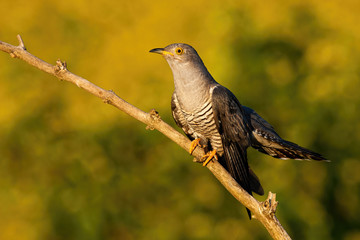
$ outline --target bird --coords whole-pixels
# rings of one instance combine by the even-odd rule
[[[213,159],[217,160],[239,184],[242,188],[250,194],[255,193],[263,196],[264,191],[259,179],[249,166],[247,158],[247,148],[252,147],[260,152],[276,158],[287,159],[327,161],[327,159],[321,155],[280,137],[271,125],[252,109],[242,105],[232,92],[225,87],[216,82],[207,69],[196,50],[190,45],[183,43],[175,43],[162,48],[154,48],[149,52],[160,54],[165,58],[172,71],[175,88],[171,100],[171,106],[172,114],[176,124],[180,127],[192,142],[189,150],[190,154],[199,146],[205,149],[205,154],[202,159],[204,166]],[[246,208],[250,220],[251,212]]]

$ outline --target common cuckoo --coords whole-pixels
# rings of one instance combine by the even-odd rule
[[[160,54],[167,60],[173,74],[175,89],[172,96],[171,104],[172,114],[176,123],[192,141],[190,153],[198,146],[204,147],[206,154],[204,158],[204,166],[213,158],[217,159],[239,184],[250,194],[255,193],[263,196],[264,192],[258,178],[250,168],[247,159],[247,148],[251,146],[261,152],[280,159],[291,159],[326,160],[323,156],[310,150],[304,148],[283,139],[277,134],[271,125],[250,108],[241,105],[237,98],[228,89],[217,83],[208,71],[195,49],[187,44],[176,43],[163,48],[156,48],[149,51]],[[247,209],[250,220],[252,213]]]

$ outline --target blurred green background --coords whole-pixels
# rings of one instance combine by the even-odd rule
[[[16,34],[21,33],[29,52],[53,64],[58,58],[67,61],[69,70],[106,89],[112,89],[121,97],[145,111],[156,108],[164,120],[174,125],[170,112],[170,100],[173,88],[172,74],[166,62],[160,56],[148,53],[150,49],[176,42],[189,43],[196,48],[215,79],[232,90],[242,104],[253,108],[273,125],[280,135],[289,140],[319,152],[331,159],[332,163],[281,161],[249,149],[249,162],[261,180],[265,191],[275,191],[280,202],[277,215],[284,227],[294,239],[360,239],[360,149],[359,96],[360,82],[360,2],[347,0],[329,1],[302,0],[288,1],[162,1],[76,1],[15,0],[1,2],[0,15],[0,40],[17,45]],[[269,235],[257,220],[249,221],[244,208],[218,183],[207,169],[191,162],[192,157],[157,131],[146,131],[144,125],[73,85],[56,79],[0,52],[0,239],[89,239],[270,239]],[[266,197],[255,197],[262,201]]]

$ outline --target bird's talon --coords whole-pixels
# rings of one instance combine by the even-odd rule
[[[203,162],[203,166],[206,166],[214,157],[217,161],[218,160],[218,156],[216,154],[216,150],[213,150],[209,152],[202,157],[202,159],[206,158],[207,159]]]
[[[200,142],[201,139],[199,138],[196,139],[191,142],[190,150],[189,148],[189,153],[192,154],[196,147],[199,146],[201,147]]]

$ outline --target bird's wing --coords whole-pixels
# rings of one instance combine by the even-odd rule
[[[181,128],[190,140],[194,140],[193,131],[189,126],[180,108],[180,106],[176,96],[175,91],[172,96],[171,103],[171,107],[172,115],[174,119],[176,124]]]
[[[252,133],[251,146],[261,152],[269,155],[273,157],[283,159],[312,160],[327,160],[319,154],[307,149],[300,146],[294,143],[287,141],[283,139],[277,134],[272,126],[252,109],[244,106],[242,106],[245,112],[247,118],[251,125],[252,129]]]
[[[250,145],[250,139],[249,135],[250,131],[246,118],[244,116],[244,111],[241,107],[241,105],[234,95],[226,88],[220,85],[216,85],[213,89],[212,94],[212,105],[215,122],[223,143],[224,153],[224,161],[222,164],[230,173],[233,177],[246,191],[250,193],[253,191],[261,195],[263,194],[263,190],[256,175],[249,169],[246,150]]]

